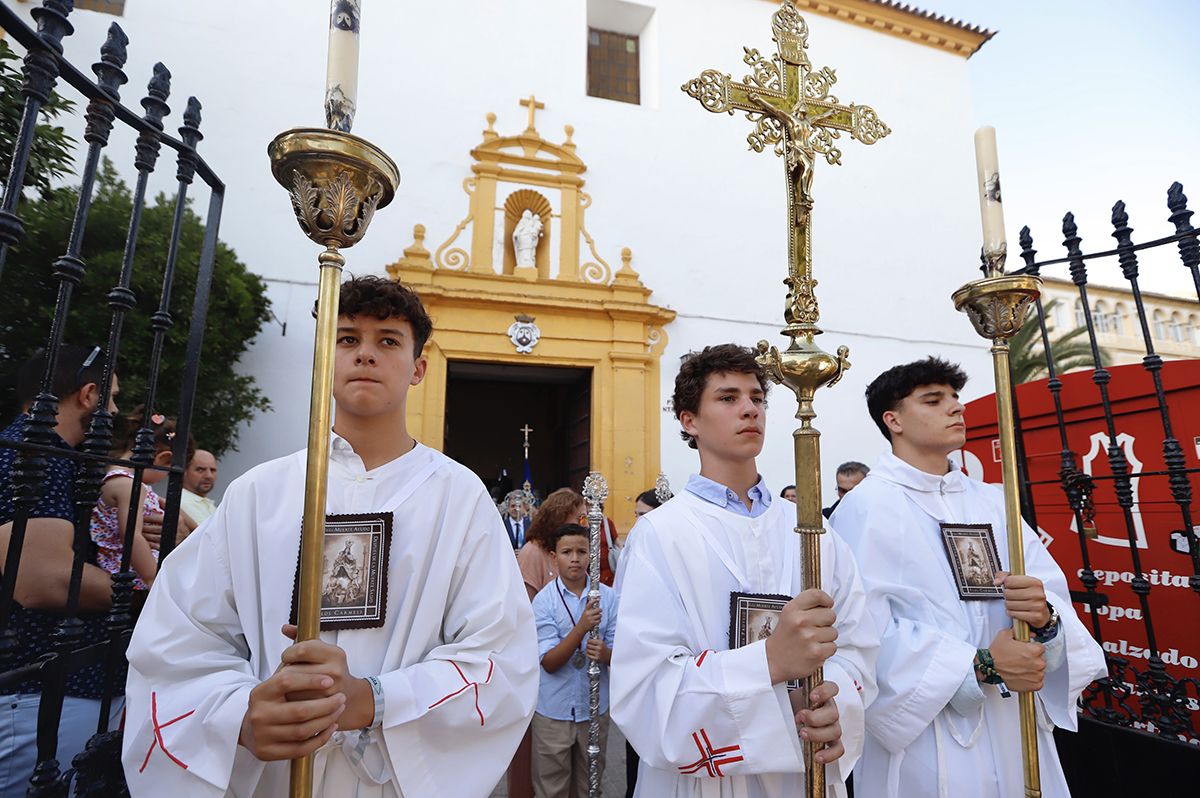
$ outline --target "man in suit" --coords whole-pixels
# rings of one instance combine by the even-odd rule
[[[505,498],[505,514],[503,518],[504,524],[514,551],[518,551],[525,543],[525,533],[530,523],[530,515],[524,491],[515,490],[509,492]]]

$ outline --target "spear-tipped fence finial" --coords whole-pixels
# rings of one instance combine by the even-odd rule
[[[1190,222],[1193,212],[1187,208],[1187,199],[1181,183],[1174,182],[1168,191],[1168,206],[1171,211],[1169,219],[1175,226],[1177,235],[1192,233],[1194,229]],[[1188,269],[1192,276],[1198,299],[1200,299],[1200,241],[1194,236],[1188,236],[1180,239],[1177,244],[1184,267]]]
[[[1111,235],[1118,241],[1119,262],[1126,280],[1134,281],[1138,276],[1138,261],[1136,253],[1133,248],[1132,235],[1133,229],[1128,225],[1129,218],[1124,201],[1117,201],[1112,208],[1111,222],[1115,229]]]
[[[1036,262],[1036,251],[1033,247],[1033,240],[1029,226],[1023,226],[1020,231],[1019,236],[1019,244],[1021,248],[1021,257],[1025,263],[1026,273],[1037,276],[1040,270]]]

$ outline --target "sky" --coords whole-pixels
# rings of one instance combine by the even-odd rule
[[[1126,201],[1135,243],[1174,234],[1166,204],[1166,191],[1174,180],[1182,183],[1194,212],[1193,225],[1200,228],[1200,48],[1196,47],[1194,15],[1200,4],[1191,0],[915,0],[918,8],[955,18],[998,32],[969,61],[976,122],[996,126],[1010,256],[1008,268],[1019,265],[1017,235],[1022,225],[1030,226],[1040,258],[1064,257],[1062,218],[1067,211],[1075,213],[1085,252],[1113,249],[1111,210],[1117,199]],[[1196,297],[1192,282],[1173,245],[1144,256],[1140,280],[1144,289]],[[1089,266],[1089,280],[1124,285],[1114,258]],[[1065,265],[1047,269],[1047,274],[1066,277]]]

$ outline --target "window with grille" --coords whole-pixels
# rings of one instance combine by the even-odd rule
[[[636,104],[640,104],[639,36],[592,29],[588,31],[588,95],[601,98]]]

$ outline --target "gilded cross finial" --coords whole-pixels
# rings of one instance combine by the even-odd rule
[[[545,104],[537,100],[532,93],[529,98],[520,100],[519,104],[528,109],[528,120],[527,127],[525,132],[530,133],[535,132],[535,118],[536,110],[545,110]]]
[[[524,434],[524,454],[526,459],[528,459],[529,449],[530,444],[529,441],[529,436],[533,429],[526,423],[519,431]]]
[[[836,144],[843,131],[869,146],[892,132],[869,106],[842,103],[830,93],[836,81],[835,71],[827,66],[814,71],[806,52],[808,45],[808,26],[791,1],[787,0],[772,18],[773,38],[778,52],[767,59],[756,49],[745,47],[743,61],[752,71],[739,83],[720,71],[708,69],[680,88],[699,101],[706,110],[716,113],[743,111],[755,127],[747,137],[750,148],[759,153],[769,147],[784,158],[788,182],[789,266],[786,335],[810,337],[820,332],[816,324],[819,319],[811,261],[811,222],[813,169],[818,156],[833,165],[840,164],[842,152]]]

